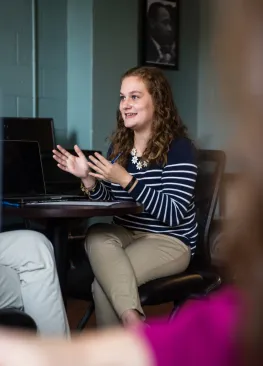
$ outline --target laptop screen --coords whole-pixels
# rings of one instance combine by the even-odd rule
[[[4,172],[3,183],[3,197],[23,197],[42,194],[45,194],[45,186],[39,147],[38,142],[32,141],[23,141],[3,140],[3,168]]]
[[[55,142],[53,120],[52,118],[35,118],[13,117],[2,117],[3,131],[3,140],[19,140],[36,141],[40,144],[41,153],[47,152],[52,150],[55,146]]]

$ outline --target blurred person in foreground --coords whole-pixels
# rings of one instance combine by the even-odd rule
[[[210,365],[217,366],[257,366],[263,363],[263,317],[262,313],[263,303],[263,169],[262,161],[263,149],[262,139],[263,127],[263,0],[220,0],[217,10],[218,18],[216,44],[220,80],[224,97],[231,109],[232,115],[238,122],[238,138],[232,141],[237,158],[242,162],[241,176],[236,188],[236,208],[230,226],[225,228],[225,244],[228,249],[228,268],[231,279],[235,273],[235,281],[205,299],[186,304],[177,315],[172,322],[160,321],[148,327],[141,325],[137,327],[116,329],[84,334],[73,338],[71,342],[60,340],[41,340],[30,336],[8,333],[3,330],[0,334],[0,366],[37,365],[41,366],[62,365],[80,365],[97,366],[101,365],[144,366]]]

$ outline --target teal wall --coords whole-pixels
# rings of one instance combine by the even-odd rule
[[[175,102],[179,110],[179,112],[184,122],[189,129],[190,135],[195,139],[197,135],[198,99],[198,83],[199,41],[199,12],[200,0],[181,0],[180,12],[179,53],[179,71],[166,71],[166,75],[171,84],[174,95]]]
[[[121,74],[128,69],[137,65],[138,55],[138,32],[138,5],[136,0],[114,0],[114,8],[111,1],[96,0],[94,4],[93,33],[93,83],[92,87],[93,101],[93,128],[92,145],[94,149],[101,149],[105,154],[108,144],[105,140],[112,132],[115,127],[116,121],[116,111],[119,100],[120,80]]]
[[[0,0],[0,47],[1,51],[0,64],[0,88],[2,89],[3,103],[3,115],[8,116],[33,116],[33,76],[32,53],[32,11],[31,0],[26,1],[22,0]]]
[[[200,144],[203,148],[220,149],[226,150],[229,145],[229,140],[232,136],[233,121],[233,117],[228,114],[222,102],[219,90],[218,81],[216,77],[217,73],[215,69],[215,46],[213,14],[210,0],[200,0],[200,31],[199,44],[198,83],[198,97],[197,106],[198,110],[197,127],[197,138]],[[212,4],[216,1],[221,1],[219,0],[213,0]]]
[[[93,79],[93,66],[94,62],[93,57],[93,0],[68,0],[67,15],[67,37],[68,42],[67,57],[68,64],[67,69],[67,77],[68,81],[67,88],[68,97],[67,114],[68,138],[68,145],[72,145],[77,142],[81,148],[86,149],[92,148],[92,121],[93,99],[92,91]]]
[[[55,122],[55,129],[56,139],[60,142],[66,141],[67,135],[67,0],[37,0],[36,3],[36,68],[36,94],[37,98],[36,115],[43,117],[53,117]]]
[[[107,144],[104,139],[110,135],[115,126],[115,115],[118,102],[120,76],[126,69],[137,65],[139,36],[138,31],[138,0],[117,0],[113,2],[106,0],[8,0],[0,0],[0,48],[5,49],[0,58],[0,85],[3,89],[4,115],[32,116],[36,110],[39,116],[53,116],[55,123],[57,142],[72,146],[76,141],[83,148],[101,149],[105,153]],[[200,112],[202,103],[198,98],[198,84],[200,80],[200,72],[206,69],[200,68],[199,41],[199,4],[201,0],[181,0],[180,33],[180,71],[165,71],[172,87],[178,109],[194,138],[199,131],[199,124],[205,111]],[[33,17],[34,4],[36,5],[37,17]],[[32,47],[36,35],[36,48]],[[10,16],[15,21],[10,23]],[[34,29],[34,19],[36,24]]]
[[[67,130],[67,34],[66,30],[67,18],[66,6],[67,0],[19,0],[0,0],[0,49],[2,50],[0,60],[0,87],[3,93],[3,116],[34,116],[53,117],[55,121],[56,136],[58,140],[65,139]]]

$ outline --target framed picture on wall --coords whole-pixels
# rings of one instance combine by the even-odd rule
[[[140,28],[139,33],[140,41],[140,64],[145,65],[157,66],[163,68],[173,69],[178,70],[179,46],[179,0],[141,0]]]

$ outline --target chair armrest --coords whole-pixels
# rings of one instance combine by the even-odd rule
[[[223,253],[223,230],[224,220],[222,219],[217,219],[212,222],[210,231],[209,236],[209,243],[211,255],[212,265],[216,267],[218,266],[220,267],[222,266],[224,262]]]

